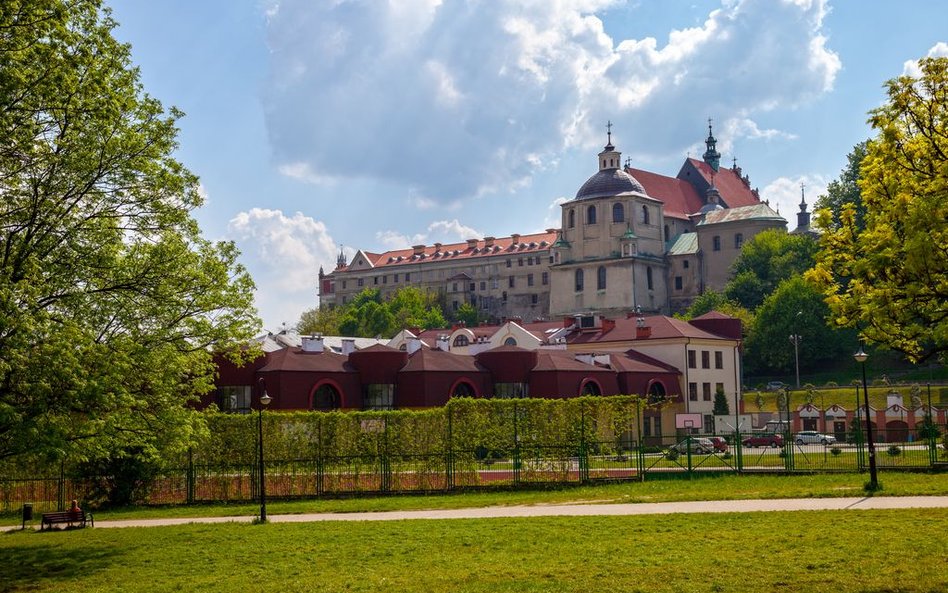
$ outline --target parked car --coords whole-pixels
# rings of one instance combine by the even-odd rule
[[[690,443],[691,453],[694,454],[710,454],[715,450],[715,446],[713,442],[707,438],[701,437],[694,437],[692,438],[683,440],[671,446],[670,449],[682,454],[686,454]]]
[[[835,444],[836,440],[835,436],[831,435],[822,434],[815,431],[801,431],[796,434],[794,438],[796,444],[800,445],[807,444],[820,444],[824,445]]]
[[[718,436],[712,436],[706,438],[713,444],[715,452],[721,452],[719,453],[727,452],[729,448],[726,439],[722,437]]]
[[[766,388],[767,391],[775,391],[783,389],[787,385],[780,381],[772,381],[767,383]]]
[[[742,445],[746,447],[770,447],[774,448],[783,447],[784,443],[783,435],[776,433],[759,433],[750,436],[742,440]]]

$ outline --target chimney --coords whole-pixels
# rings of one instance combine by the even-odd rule
[[[424,252],[425,246],[425,245],[421,244],[423,245],[416,245],[412,246],[413,251],[413,255],[420,255]]]
[[[414,337],[408,338],[406,350],[409,355],[413,354],[422,348],[422,342],[420,338]]]
[[[440,252],[442,245],[441,243],[437,242],[434,243],[434,248],[436,253]]]
[[[605,333],[615,328],[616,324],[615,320],[603,317],[601,321],[602,327],[602,333]]]
[[[322,353],[324,350],[323,336],[304,336],[301,338],[302,342],[302,352]]]
[[[445,334],[438,335],[436,347],[440,350],[447,352],[451,349],[449,344],[450,340],[450,336]]]
[[[577,324],[577,320],[573,316],[568,316],[563,318],[563,327],[566,328],[570,328],[575,327],[573,326]]]
[[[352,338],[343,338],[341,342],[342,342],[341,353],[347,356],[355,351],[355,340]]]
[[[485,247],[491,247],[494,245],[495,237],[491,236],[484,237]]]
[[[651,329],[646,323],[646,318],[639,316],[636,321],[637,325],[636,330],[636,339],[646,339],[650,337],[651,333]]]
[[[511,235],[512,245],[517,245],[520,241],[520,239],[521,235],[516,233]]]
[[[467,245],[469,249],[471,249],[476,248],[478,244],[478,240],[476,239],[468,239],[467,241]]]

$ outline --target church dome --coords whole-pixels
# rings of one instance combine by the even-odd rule
[[[629,192],[634,192],[646,194],[644,187],[633,177],[623,170],[616,168],[609,168],[601,170],[589,178],[581,187],[575,196],[576,200],[591,198],[608,197]]]

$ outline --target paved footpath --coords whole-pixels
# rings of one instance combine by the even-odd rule
[[[948,508],[948,496],[916,496],[912,497],[870,497],[708,501],[620,504],[563,504],[516,506],[498,506],[459,509],[342,513],[285,514],[269,515],[270,523],[292,523],[334,521],[379,521],[433,519],[472,519],[522,517],[646,515],[688,513],[711,513],[793,511],[928,508]],[[252,522],[254,516],[236,516],[230,517],[176,518],[129,520],[96,520],[96,528],[145,527],[205,523]],[[9,531],[20,526],[0,527],[0,531]]]

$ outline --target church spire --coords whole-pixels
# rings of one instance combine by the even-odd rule
[[[802,232],[808,230],[810,225],[810,214],[807,210],[807,204],[805,200],[805,184],[801,183],[801,195],[800,212],[797,213],[797,229]]]
[[[622,165],[620,152],[615,150],[611,137],[611,129],[613,125],[611,121],[607,121],[607,143],[602,152],[599,153],[598,158],[600,171],[612,169],[619,169]]]
[[[704,162],[711,166],[716,173],[719,170],[721,154],[716,149],[716,140],[713,135],[712,130],[712,119],[709,117],[708,122],[709,135],[705,142],[707,149],[703,155]]]

